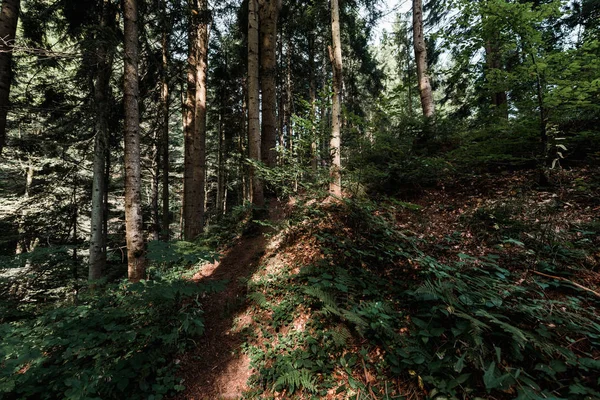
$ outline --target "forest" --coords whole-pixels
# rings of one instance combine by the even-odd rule
[[[0,23],[0,400],[35,399],[433,399],[600,400],[600,0],[1,0]]]

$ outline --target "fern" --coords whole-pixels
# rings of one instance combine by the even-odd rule
[[[248,299],[252,301],[258,305],[259,307],[264,308],[268,305],[268,303],[264,294],[260,292],[253,292],[248,295]]]
[[[307,287],[303,289],[304,293],[318,300],[328,309],[333,313],[337,315],[341,315],[341,311],[339,311],[339,306],[334,295],[316,287]]]
[[[330,332],[335,345],[339,347],[347,346],[346,345],[352,336],[350,332],[345,325],[338,325],[333,328]]]
[[[307,369],[302,369],[298,370],[294,369],[288,369],[281,375],[278,378],[273,386],[274,390],[279,391],[287,389],[291,395],[297,390],[303,389],[315,393],[317,392],[316,377]]]

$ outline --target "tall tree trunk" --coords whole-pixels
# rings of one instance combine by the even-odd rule
[[[194,149],[195,140],[196,136],[195,109],[197,69],[197,30],[195,24],[196,0],[188,0],[189,14],[188,39],[188,54],[186,80],[186,87],[183,112],[184,154],[184,174],[181,224],[182,230],[185,238],[188,239],[188,231],[192,226],[192,199],[198,195],[193,174],[195,162],[194,157],[197,153]]]
[[[314,34],[311,32],[308,43],[309,65],[309,77],[310,81],[309,86],[310,108],[311,130],[311,171],[316,178],[316,176],[318,165],[318,155],[316,115],[316,82],[315,59],[315,43]]]
[[[424,117],[429,120],[433,117],[435,112],[432,88],[428,74],[427,57],[427,51],[424,38],[423,25],[423,9],[422,0],[413,0],[413,40],[417,72],[418,83],[420,94],[422,108]]]
[[[169,146],[169,85],[168,77],[169,59],[169,35],[167,31],[170,27],[165,27],[162,38],[162,54],[161,77],[161,93],[160,97],[161,105],[162,128],[161,145],[162,155],[161,159],[162,173],[162,208],[161,239],[167,242],[170,238],[170,222],[169,191],[169,171],[170,167]]]
[[[145,277],[146,270],[145,247],[143,231],[141,193],[140,142],[140,120],[138,100],[139,92],[138,63],[139,59],[138,48],[138,23],[137,0],[123,0],[124,26],[124,86],[125,132],[124,136],[125,148],[125,208],[126,234],[128,261],[128,277],[131,282],[137,282]]]
[[[260,40],[260,75],[262,91],[262,126],[261,153],[262,161],[269,167],[275,167],[277,163],[277,153],[276,149],[277,141],[277,103],[276,80],[276,57],[277,25],[281,4],[281,0],[259,0]]]
[[[160,155],[161,145],[160,141],[162,132],[157,128],[154,136],[152,153],[151,155],[152,173],[150,185],[150,201],[151,223],[148,228],[150,240],[154,241],[159,240],[160,225],[159,210],[159,195],[160,169]]]
[[[3,0],[0,18],[0,156],[6,141],[6,133],[7,117],[9,106],[9,98],[12,76],[12,70],[11,66],[12,60],[12,50],[16,34],[17,25],[20,8],[20,0]]]
[[[89,280],[96,280],[101,278],[106,265],[106,250],[107,236],[105,219],[107,204],[105,204],[107,191],[106,161],[108,154],[109,122],[109,97],[113,63],[113,56],[110,44],[105,40],[97,40],[98,46],[96,52],[97,62],[96,81],[94,86],[95,126],[96,131],[93,168],[91,224],[91,231],[89,255],[89,267],[88,276]],[[114,18],[114,9],[111,5],[109,0],[104,0],[100,25],[101,31],[111,29]]]
[[[290,155],[293,157],[293,143],[294,145],[293,134],[292,118],[293,110],[293,94],[292,71],[292,63],[291,56],[293,49],[290,36],[288,35],[287,41],[286,60],[286,82],[285,86],[286,90],[284,110],[284,125],[286,128]],[[283,130],[279,133],[283,136]]]
[[[203,232],[205,199],[205,149],[206,125],[206,83],[208,40],[208,13],[206,0],[191,0],[189,41],[188,72],[188,87],[186,99],[185,154],[184,193],[183,211],[184,219],[184,238],[191,241]]]
[[[333,85],[332,108],[332,132],[330,142],[330,151],[331,157],[329,194],[335,196],[342,197],[341,178],[341,112],[341,98],[343,83],[341,41],[339,11],[339,5],[338,0],[331,0],[331,24],[333,48],[329,48],[330,59],[333,67]]]
[[[249,159],[256,161],[261,161],[261,141],[260,122],[259,115],[260,111],[259,98],[259,43],[258,20],[257,10],[258,6],[257,0],[249,0],[248,9],[248,112],[248,135]],[[251,200],[254,205],[260,207],[264,205],[264,193],[262,181],[256,175],[255,167],[250,166],[249,171],[249,177],[251,188]]]
[[[225,177],[225,168],[224,157],[225,153],[224,142],[224,107],[222,104],[219,109],[218,132],[217,169],[218,167],[217,176],[217,184],[216,207],[216,212],[218,216],[224,215]],[[224,94],[222,93],[220,98],[224,99]]]

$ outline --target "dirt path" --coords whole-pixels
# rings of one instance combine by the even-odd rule
[[[198,339],[197,347],[183,356],[181,372],[186,390],[175,398],[178,400],[189,399],[212,399],[239,399],[246,388],[246,383],[252,372],[249,367],[249,359],[241,350],[244,336],[234,328],[236,319],[242,315],[246,307],[246,285],[243,281],[251,276],[259,266],[267,245],[267,240],[264,234],[269,228],[262,228],[254,234],[241,237],[235,245],[226,251],[218,262],[204,266],[194,277],[198,282],[208,280],[227,280],[228,284],[225,290],[211,295],[204,300],[203,305],[206,329],[205,334]],[[269,211],[269,219],[275,222],[283,217],[283,208],[278,204],[274,204]]]

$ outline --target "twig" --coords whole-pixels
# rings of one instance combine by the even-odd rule
[[[589,292],[600,298],[600,293],[597,292],[591,289],[565,278],[546,274],[538,271],[530,271],[535,274],[549,278],[550,278],[566,282],[571,284],[579,288]]]

